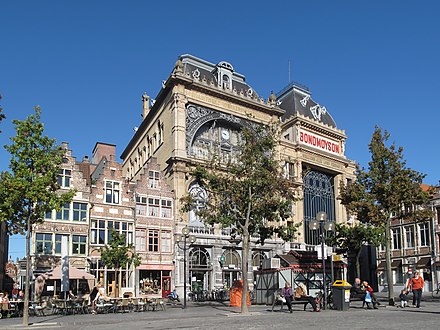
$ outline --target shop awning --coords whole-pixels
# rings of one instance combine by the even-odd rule
[[[431,257],[423,257],[418,260],[416,264],[416,268],[419,269],[427,268],[427,269],[431,268]]]
[[[69,278],[70,280],[75,279],[79,279],[94,280],[95,278],[92,274],[88,273],[73,266],[69,266]],[[51,271],[44,274],[47,280],[48,279],[56,280],[61,279],[62,273],[61,269],[61,265],[56,267]]]
[[[142,270],[170,270],[170,271],[174,270],[174,266],[172,265],[165,265],[143,264],[139,266],[138,265],[137,269]]]
[[[400,267],[402,263],[402,260],[393,260],[391,264],[391,268],[392,270],[396,269]],[[378,265],[376,270],[379,271],[384,271],[386,268],[386,261],[384,260],[382,260]]]

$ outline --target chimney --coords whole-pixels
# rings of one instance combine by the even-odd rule
[[[143,96],[142,94],[143,109],[142,118],[145,119],[149,111],[149,105],[150,97],[144,92]]]
[[[88,156],[86,155],[85,155],[82,160],[83,163],[89,163],[90,161]]]
[[[116,145],[99,142],[97,142],[93,150],[92,155],[92,164],[98,164],[101,160],[104,156],[105,157],[109,160],[116,160]]]
[[[68,142],[62,142],[61,144],[61,148],[64,150],[68,150]]]

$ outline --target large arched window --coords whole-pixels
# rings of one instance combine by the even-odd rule
[[[225,266],[230,268],[241,269],[241,260],[240,256],[237,251],[231,250],[226,250],[223,254],[224,258],[225,256],[225,260],[224,264]]]
[[[314,219],[317,213],[322,211],[326,213],[328,221],[335,221],[335,202],[334,181],[334,177],[328,174],[313,170],[308,171],[303,171],[306,173],[303,180],[304,182],[304,224],[305,242],[308,244],[316,245],[320,243],[320,230],[309,230],[309,224],[310,220]]]
[[[211,159],[214,155],[219,156],[222,161],[227,162],[238,152],[238,146],[241,140],[240,127],[227,122],[223,120],[213,120],[206,123],[201,127],[199,128],[194,137],[190,151],[191,155],[197,158],[207,159]]]
[[[206,269],[210,267],[210,256],[207,250],[203,248],[194,248],[190,251],[189,256],[189,268],[192,269]]]

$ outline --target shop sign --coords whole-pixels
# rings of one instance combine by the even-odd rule
[[[321,150],[337,155],[340,155],[341,153],[340,145],[338,141],[332,140],[326,137],[321,136],[301,129],[299,129],[299,143]]]

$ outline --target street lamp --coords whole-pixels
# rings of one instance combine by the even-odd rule
[[[324,251],[325,249],[325,231],[334,231],[334,222],[330,221],[326,221],[327,219],[327,214],[321,211],[317,213],[316,218],[311,220],[309,224],[310,230],[316,230],[320,229],[321,247],[322,266],[323,278],[323,288],[324,294],[323,309],[326,309],[327,296],[326,277],[326,260]]]
[[[187,297],[187,289],[186,285],[187,285],[186,279],[187,267],[187,262],[186,257],[188,248],[196,241],[196,237],[192,235],[189,235],[189,229],[186,225],[182,230],[182,234],[175,234],[175,242],[179,249],[183,250],[184,256],[184,298],[183,309],[187,308],[186,307]],[[189,241],[189,245],[187,247],[187,241]],[[179,245],[183,242],[183,246]]]

